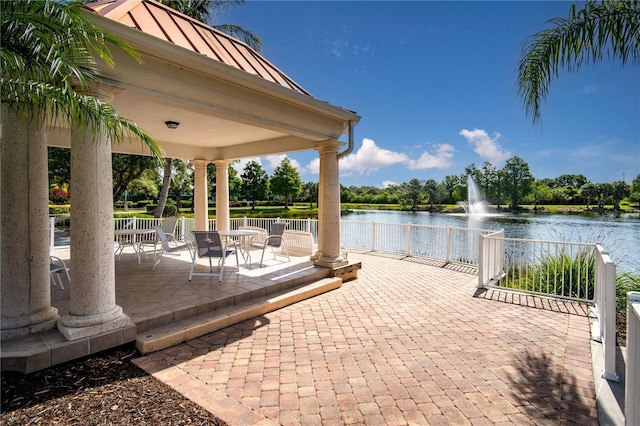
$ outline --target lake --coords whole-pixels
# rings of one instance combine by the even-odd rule
[[[366,210],[355,210],[342,214],[342,221],[394,223],[438,226],[466,227],[497,230],[504,229],[506,237],[511,238],[575,242],[601,243],[616,264],[619,272],[629,272],[640,273],[640,218],[604,216],[589,217],[578,215],[538,215],[529,213],[510,215],[467,216],[463,214],[449,214],[422,212]]]

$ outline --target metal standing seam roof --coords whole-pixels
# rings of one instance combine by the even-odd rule
[[[311,96],[308,92],[267,60],[261,55],[246,44],[220,31],[190,17],[172,9],[154,0],[106,0],[87,4],[85,6],[102,16],[180,46],[251,74],[259,76],[267,80],[300,93]]]

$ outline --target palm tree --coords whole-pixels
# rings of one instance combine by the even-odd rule
[[[0,101],[22,117],[34,119],[46,127],[55,126],[59,120],[66,121],[70,127],[92,127],[95,138],[102,129],[114,142],[121,141],[125,135],[138,139],[147,145],[157,158],[162,158],[161,148],[148,134],[118,113],[110,104],[83,93],[90,90],[92,84],[100,81],[101,74],[93,54],[110,66],[114,64],[109,46],[111,44],[138,58],[134,51],[124,42],[103,31],[82,15],[78,4],[64,4],[49,0],[4,1],[0,10],[0,26],[2,37],[0,48]]]
[[[571,72],[579,70],[582,65],[602,61],[605,56],[611,59],[617,58],[624,64],[630,62],[635,64],[640,63],[640,2],[636,0],[604,0],[600,3],[593,0],[588,0],[583,9],[578,10],[575,4],[571,6],[569,19],[555,18],[547,21],[555,26],[539,32],[529,37],[524,44],[518,70],[518,93],[523,99],[527,115],[533,116],[534,124],[540,121],[540,102],[545,99],[552,79],[557,78],[561,69],[565,69]]]

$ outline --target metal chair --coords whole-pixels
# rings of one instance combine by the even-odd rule
[[[175,229],[178,219],[177,217],[168,217],[162,220],[160,227],[168,242],[172,242],[173,244],[177,246],[179,240],[174,236]],[[157,246],[161,243],[158,237],[161,234],[157,233],[153,233],[148,237],[143,238],[138,244],[139,251],[144,252],[145,254],[145,260],[148,253],[144,250],[145,245],[153,248],[154,256],[154,261],[156,257]]]
[[[222,281],[225,261],[228,256],[235,254],[236,260],[236,264],[239,265],[238,254],[237,249],[230,249],[224,246],[220,234],[216,231],[193,231],[196,246],[195,251],[192,257],[192,263],[189,274],[189,281],[191,281],[193,276],[218,276],[218,281]],[[198,258],[209,258],[210,273],[196,273],[194,271]],[[219,273],[213,273],[212,258],[218,258]]]
[[[249,245],[253,248],[262,249],[262,254],[260,264],[262,268],[265,252],[268,247],[271,251],[275,260],[277,255],[276,253],[278,250],[281,256],[286,256],[290,263],[290,258],[286,248],[283,236],[284,232],[288,225],[288,222],[276,222],[271,225],[271,229],[266,239],[262,242],[253,242]]]
[[[64,273],[67,278],[67,282],[70,283],[69,269],[64,261],[58,257],[54,256],[50,256],[50,277],[51,283],[55,286],[59,285],[62,290],[64,290],[64,288],[60,274]]]
[[[158,226],[154,226],[158,240],[159,240],[161,247],[158,251],[154,249],[154,264],[152,269],[154,270],[161,260],[162,256],[166,253],[170,254],[175,253],[180,254],[180,252],[186,248],[188,250],[192,260],[194,256],[192,253],[192,242],[180,245],[170,245],[167,236],[162,227]]]

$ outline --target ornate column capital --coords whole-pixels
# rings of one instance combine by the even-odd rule
[[[316,142],[314,148],[316,150],[321,154],[336,153],[346,144],[337,140],[325,140],[327,141]]]

